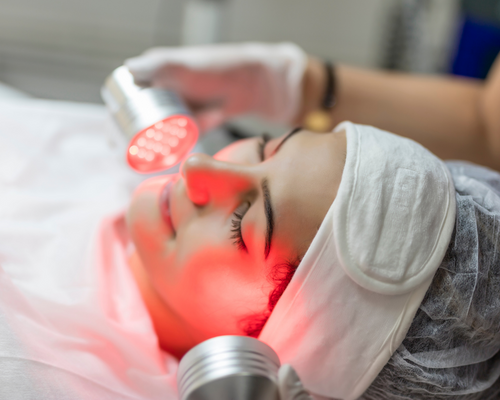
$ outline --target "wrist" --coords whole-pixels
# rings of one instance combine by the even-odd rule
[[[296,124],[303,125],[308,114],[321,108],[327,78],[322,61],[316,58],[310,56],[304,74],[302,82],[302,99],[300,111],[295,121]]]
[[[311,57],[304,75],[303,92],[303,104],[300,123],[307,129],[318,132],[329,132],[333,127],[333,121],[332,110],[336,100],[335,94],[336,90],[335,73],[335,68],[329,61],[322,61]]]

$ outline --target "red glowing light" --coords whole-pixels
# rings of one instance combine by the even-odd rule
[[[189,116],[183,115],[173,115],[144,129],[133,137],[129,145],[127,153],[127,160],[130,166],[138,172],[145,173],[149,173],[158,172],[172,167],[184,159],[184,158],[194,146],[198,138],[198,129],[196,124]]]

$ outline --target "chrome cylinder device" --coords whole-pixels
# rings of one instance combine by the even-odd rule
[[[177,380],[180,400],[279,400],[277,377],[280,361],[276,353],[267,345],[254,338],[239,336],[220,336],[206,341],[191,349],[181,360],[178,371]]]
[[[198,129],[189,111],[180,98],[175,92],[159,88],[137,85],[127,67],[121,66],[113,71],[111,75],[107,78],[101,90],[101,96],[121,130],[130,142],[127,152],[127,159],[131,167],[140,172],[157,172],[171,167],[181,161],[190,151],[198,139]]]

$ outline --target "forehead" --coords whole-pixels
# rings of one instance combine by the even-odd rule
[[[269,181],[276,213],[276,239],[288,242],[293,248],[297,256],[303,255],[309,246],[335,197],[341,180],[345,159],[345,132],[336,133],[318,134],[307,132],[303,132],[291,138],[287,141],[269,164]]]

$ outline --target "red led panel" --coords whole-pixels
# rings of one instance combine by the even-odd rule
[[[190,117],[183,115],[175,115],[164,119],[145,129],[140,132],[131,140],[127,153],[127,160],[130,166],[135,170],[142,173],[149,173],[158,172],[172,167],[178,163],[186,156],[196,143],[198,138],[198,129],[196,124]]]

